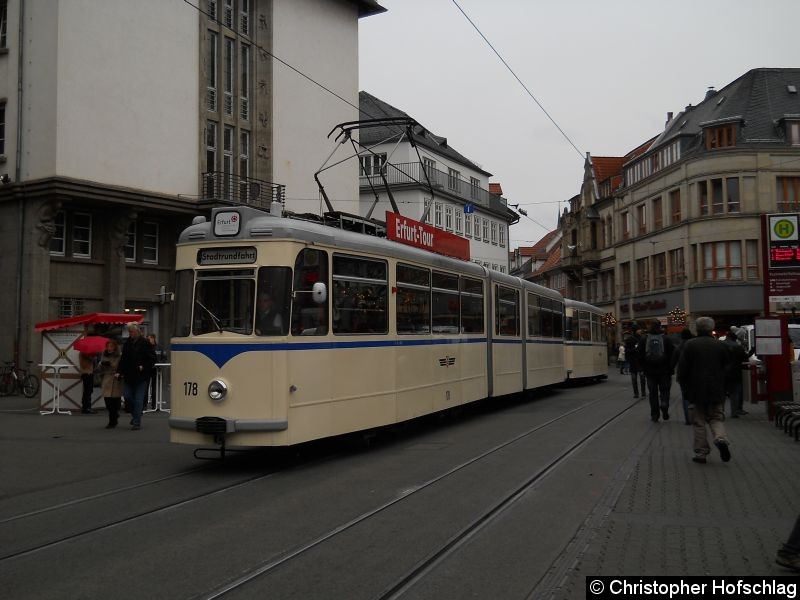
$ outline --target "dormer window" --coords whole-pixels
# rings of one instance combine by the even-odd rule
[[[793,146],[800,146],[800,120],[786,120],[786,136],[789,142]]]
[[[735,128],[733,123],[725,123],[727,124],[718,125],[706,128],[705,133],[706,149],[710,150],[715,149],[735,146]]]

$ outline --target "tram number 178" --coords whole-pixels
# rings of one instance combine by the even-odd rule
[[[184,392],[184,396],[198,396],[198,386],[197,382],[185,381],[183,382]]]

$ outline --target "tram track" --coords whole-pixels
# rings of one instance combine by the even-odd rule
[[[317,549],[338,536],[359,526],[442,481],[563,420],[607,400],[606,396],[600,397],[575,408],[528,429],[517,435],[480,453],[436,476],[420,484],[404,490],[400,495],[377,506],[326,532],[310,541],[264,563],[206,594],[194,597],[209,600],[223,597],[233,592],[242,591],[246,586],[288,564],[312,550]],[[510,493],[505,496],[450,538],[447,542],[431,553],[411,570],[380,594],[379,599],[396,598],[422,578],[440,562],[454,553],[476,533],[489,523],[600,432],[618,419],[638,403],[632,402],[614,414],[570,446]]]

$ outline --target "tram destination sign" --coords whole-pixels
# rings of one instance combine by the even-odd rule
[[[205,248],[199,249],[197,253],[197,265],[218,265],[241,264],[251,264],[256,262],[257,256],[257,251],[255,247],[249,246],[243,247],[227,247]]]
[[[469,241],[465,238],[433,227],[429,225],[392,212],[386,212],[386,220],[387,238],[394,241],[444,255],[465,260],[470,260],[470,252]]]

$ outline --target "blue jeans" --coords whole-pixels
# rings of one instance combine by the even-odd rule
[[[149,385],[149,379],[145,379],[132,384],[125,381],[123,393],[126,403],[129,403],[132,417],[132,424],[136,426],[140,426],[144,404]]]

